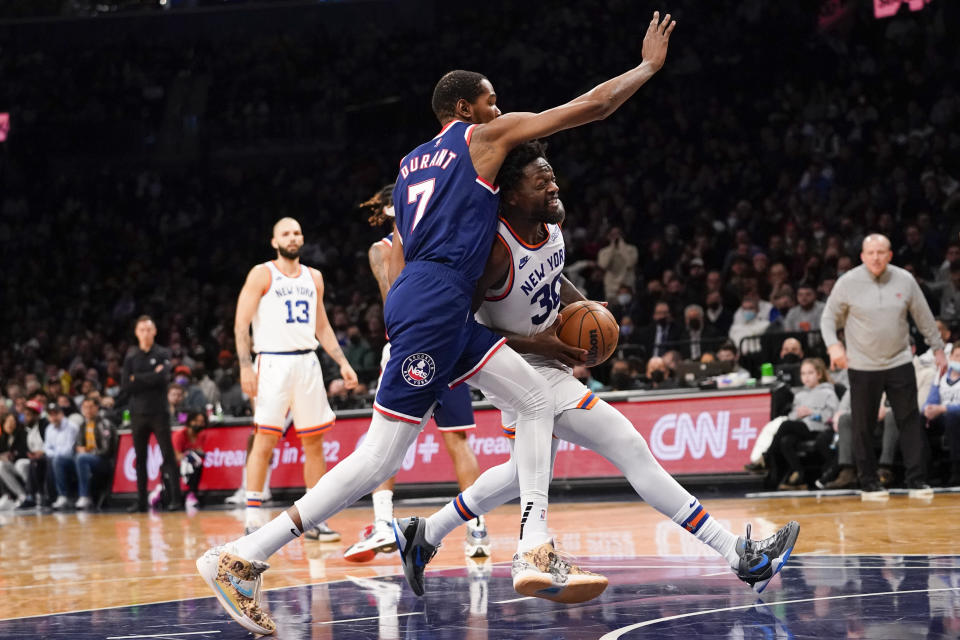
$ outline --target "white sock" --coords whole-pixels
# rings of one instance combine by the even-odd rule
[[[478,515],[467,507],[463,493],[426,519],[425,528],[425,538],[428,543],[435,546],[439,544],[446,535],[465,522],[478,517]]]
[[[255,491],[246,491],[246,499],[245,522],[247,526],[257,526],[260,524],[259,519],[263,513],[261,508],[263,492]]]
[[[392,500],[393,494],[392,490],[380,490],[372,494],[374,514],[375,521],[380,521],[391,522],[394,517],[394,512]]]
[[[285,510],[271,521],[256,531],[240,539],[235,543],[237,555],[247,560],[267,561],[270,556],[286,544],[301,535],[301,533]]]
[[[732,567],[736,568],[739,564],[739,557],[736,552],[736,545],[738,537],[725,529],[711,517],[696,499],[692,497],[692,502],[686,504],[673,516],[672,520],[723,556]]]
[[[547,508],[548,504],[546,495],[537,495],[533,492],[524,492],[528,495],[521,495],[521,506],[522,510],[520,536],[518,547],[518,552],[522,553],[530,550],[549,540],[549,534],[547,528]]]

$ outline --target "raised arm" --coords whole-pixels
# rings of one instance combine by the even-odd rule
[[[676,24],[668,13],[661,23],[659,12],[654,12],[642,44],[642,63],[629,71],[598,85],[588,92],[567,103],[539,113],[519,112],[505,114],[488,123],[477,126],[471,138],[470,147],[471,159],[479,175],[492,184],[507,153],[518,144],[591,122],[604,119],[615,111],[655,74],[664,65],[669,39]]]
[[[236,309],[234,331],[239,365],[242,391],[252,398],[257,396],[257,378],[252,366],[250,325],[255,314],[261,297],[269,289],[271,282],[271,276],[268,268],[263,265],[256,265],[249,273],[239,296]]]

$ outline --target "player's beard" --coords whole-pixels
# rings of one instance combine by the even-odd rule
[[[291,250],[287,248],[282,247],[278,247],[278,252],[281,257],[291,260],[298,259],[300,255],[301,247],[297,247]]]
[[[545,205],[538,216],[541,221],[548,224],[557,224],[563,221],[565,217],[565,211],[562,202],[558,202],[558,206],[554,208],[550,208],[549,206]]]

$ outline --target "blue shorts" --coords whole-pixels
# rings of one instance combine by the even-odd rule
[[[418,261],[408,263],[388,294],[384,308],[385,323],[391,346],[390,357],[383,371],[374,406],[376,410],[388,417],[416,424],[420,422],[434,403],[440,401],[443,390],[457,386],[476,373],[498,348],[505,343],[505,339],[478,323],[470,311],[474,286],[454,269],[435,262]]]
[[[451,389],[441,390],[438,407],[434,411],[433,418],[439,430],[452,432],[457,431],[463,431],[475,428],[475,420],[472,407],[472,402],[468,385],[462,384]]]

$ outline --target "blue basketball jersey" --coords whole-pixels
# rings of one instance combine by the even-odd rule
[[[403,159],[393,195],[396,223],[406,262],[423,261],[437,262],[453,268],[471,283],[476,283],[485,267],[497,226],[498,189],[478,176],[469,153],[469,139],[475,125],[454,119],[438,135],[415,149]]]

